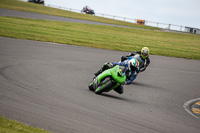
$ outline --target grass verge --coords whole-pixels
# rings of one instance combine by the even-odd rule
[[[144,29],[156,30],[160,30],[160,28],[159,28],[148,26],[139,25],[132,23],[110,19],[94,16],[85,14],[77,13],[69,11],[63,10],[58,9],[44,6],[42,5],[26,2],[24,2],[16,0],[0,0],[0,8],[4,8],[9,9],[18,10],[30,12],[45,14],[58,16],[65,17],[80,19],[86,20],[99,22],[112,24],[121,25],[132,27],[134,27]]]
[[[144,46],[150,47],[151,54],[185,58],[192,59],[200,59],[200,36],[198,35],[186,34],[170,33],[155,31],[142,30],[126,28],[98,25],[81,24],[75,23],[68,23],[64,22],[50,21],[34,19],[30,19],[9,17],[0,17],[0,36],[10,37],[22,39],[36,40],[40,41],[61,43],[88,47],[108,49],[124,51],[128,51],[139,50]]]
[[[22,124],[14,120],[9,120],[6,118],[0,116],[0,133],[51,133],[47,131],[45,131],[42,129],[31,127],[27,125]]]

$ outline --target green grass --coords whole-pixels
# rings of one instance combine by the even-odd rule
[[[30,126],[22,124],[18,122],[13,120],[9,120],[6,118],[0,116],[0,133],[51,133],[47,131],[45,131],[42,129],[30,127]]]
[[[71,23],[52,21],[41,20],[35,19],[15,18],[11,17],[0,17],[0,36],[10,37],[24,39],[43,41],[53,42],[74,45],[98,48],[126,51],[140,50],[144,46],[150,47],[151,54],[168,56],[185,58],[194,59],[200,59],[200,35],[187,34],[169,33],[157,31],[144,30],[125,28],[116,27],[108,26]]]
[[[0,8],[2,8],[18,10],[32,12],[45,14],[59,16],[72,18],[81,19],[106,23],[121,25],[133,27],[145,29],[156,30],[160,30],[160,28],[153,27],[147,26],[139,25],[132,23],[110,19],[94,16],[85,14],[77,13],[69,11],[62,10],[54,8],[48,7],[42,5],[26,2],[24,2],[16,0],[0,0]]]

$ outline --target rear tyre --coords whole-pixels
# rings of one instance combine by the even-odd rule
[[[96,94],[100,94],[113,86],[113,83],[110,78],[108,79],[106,79],[104,80],[102,85],[98,87],[95,91]]]

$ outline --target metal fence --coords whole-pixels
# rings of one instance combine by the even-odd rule
[[[145,25],[148,26],[156,27],[161,28],[167,30],[172,30],[182,32],[188,32],[185,28],[185,26],[170,24],[162,23],[158,22],[154,22],[145,20]],[[137,19],[130,18],[117,16],[113,15],[111,15],[100,13],[95,13],[95,16],[97,16],[111,19],[123,21],[127,22],[136,23],[137,23]],[[71,12],[81,13],[81,10],[80,10],[69,8],[58,6],[56,6],[47,4],[44,6],[48,6],[54,8],[58,8],[64,10],[73,11]]]

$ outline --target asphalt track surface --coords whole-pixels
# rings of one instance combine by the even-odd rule
[[[128,54],[125,52],[81,47],[43,42],[6,38],[0,37],[0,115],[8,118],[17,120],[23,123],[36,127],[42,128],[57,133],[61,133],[65,132],[70,133],[145,133],[199,133],[200,124],[200,120],[194,117],[184,110],[183,106],[185,102],[194,99],[199,98],[200,94],[199,88],[200,84],[199,80],[200,74],[200,61],[151,55],[151,63],[145,72],[139,74],[133,84],[124,86],[124,94],[120,95],[113,91],[101,95],[97,95],[88,90],[88,85],[93,77],[93,73],[96,71],[106,62],[118,61],[121,55]],[[14,15],[18,14],[17,10]],[[0,13],[2,17],[2,9]]]
[[[187,113],[183,108],[183,104],[189,100],[198,98],[200,94],[199,88],[200,66],[200,61],[177,58],[164,57],[151,55],[151,63],[145,72],[139,74],[133,84],[124,86],[124,94],[120,95],[113,91],[101,95],[97,95],[88,90],[88,85],[93,77],[93,72],[97,71],[105,62],[118,61],[120,56],[126,54],[125,52],[81,47],[43,42],[15,39],[0,37],[0,115],[10,118],[35,127],[39,127],[57,133],[61,133],[65,132],[70,133],[133,133],[199,133],[200,120]]]

